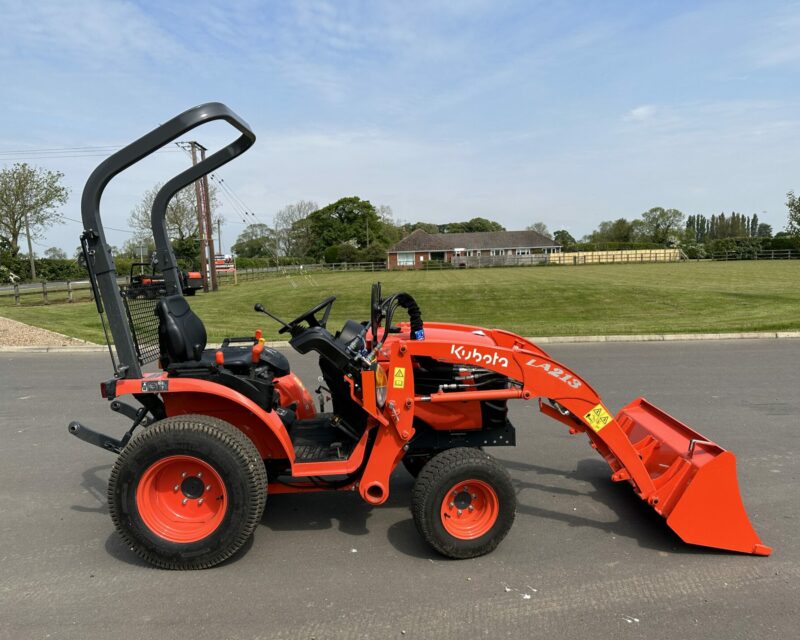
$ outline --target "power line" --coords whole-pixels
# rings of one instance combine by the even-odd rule
[[[225,198],[231,206],[235,214],[240,218],[241,222],[236,224],[240,224],[247,225],[251,224],[247,217],[248,211],[240,205],[237,202],[234,198],[235,194],[232,195],[232,190],[226,185],[223,187],[221,180],[216,177],[214,173],[210,173],[208,177],[220,187],[219,191]],[[190,157],[191,157],[191,152],[185,147],[188,143],[180,141],[174,143]]]
[[[40,149],[23,149],[0,151],[0,161],[38,160],[55,159],[66,159],[90,157],[105,157],[122,148],[125,145],[110,145],[106,146],[60,147]],[[169,148],[159,149],[156,153],[174,153],[176,150]]]
[[[109,226],[104,224],[102,228],[111,230],[130,234],[134,235],[138,232],[133,231],[129,229],[122,229],[114,227]],[[61,215],[63,218],[70,221],[78,223],[82,225],[84,221]]]

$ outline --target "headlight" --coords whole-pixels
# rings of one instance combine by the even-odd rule
[[[377,405],[381,408],[383,408],[387,398],[388,378],[385,369],[376,363],[375,368],[375,377],[376,399]]]

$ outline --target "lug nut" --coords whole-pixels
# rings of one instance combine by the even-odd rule
[[[462,511],[463,510],[459,509],[458,508],[457,513],[459,516],[462,515]]]
[[[186,472],[182,472],[181,477],[183,478],[187,477],[187,473]]]
[[[449,507],[452,508],[455,506],[454,502],[451,501],[449,504]]]
[[[469,504],[468,509],[470,512],[474,511],[474,506]]]
[[[199,472],[197,475],[198,478],[201,478],[202,476],[202,472]]]
[[[181,485],[176,484],[174,487],[174,491],[177,492],[179,490],[180,486]]]
[[[203,503],[204,499],[202,498],[201,497],[198,501],[198,505],[201,505]]]
[[[182,504],[185,505],[188,503],[188,498],[184,498],[182,501]]]
[[[210,491],[211,489],[211,485],[209,484],[210,485],[206,485],[205,489],[206,491]]]
[[[471,498],[474,499],[478,498],[477,497],[476,494],[471,494]]]

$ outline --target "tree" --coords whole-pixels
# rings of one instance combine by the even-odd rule
[[[57,260],[67,260],[67,253],[63,249],[56,247],[50,247],[44,251],[44,256],[46,259]]]
[[[786,205],[788,209],[788,216],[786,230],[789,236],[800,237],[800,197],[796,197],[792,189],[787,194],[787,200]]]
[[[756,232],[755,237],[762,238],[771,238],[773,231],[772,226],[766,223],[759,223]]]
[[[526,228],[526,230],[534,231],[547,238],[553,239],[553,235],[549,231],[545,223],[541,222],[536,222]]]
[[[575,248],[576,242],[575,238],[566,230],[556,230],[553,235],[553,239],[555,243],[561,246],[564,251],[569,251]]]
[[[404,223],[401,227],[403,237],[410,235],[414,230],[421,229],[430,234],[439,234],[439,226],[434,223],[430,223],[418,221],[414,223]]]
[[[144,262],[149,263],[152,255],[155,250],[155,244],[151,237],[146,239],[128,238],[123,245],[121,255],[125,256],[137,262]]]
[[[383,223],[376,209],[370,202],[354,196],[341,199],[312,213],[300,223],[306,225],[310,245],[306,254],[314,260],[324,259],[327,248],[348,243],[359,249],[376,244],[386,247],[388,243]]]
[[[306,255],[311,244],[311,239],[309,225],[305,222],[309,215],[320,208],[314,201],[301,200],[295,203],[287,205],[275,214],[274,220],[275,230],[277,234],[280,251],[286,256],[302,257]]]
[[[631,222],[624,218],[620,218],[613,221],[605,221],[601,222],[597,229],[588,236],[589,241],[595,243],[603,243],[616,242],[621,243],[634,241],[637,227],[636,221]]]
[[[190,237],[198,234],[198,212],[195,185],[193,184],[178,192],[170,201],[167,207],[166,222],[170,239],[186,240]],[[147,191],[139,202],[131,212],[129,218],[129,225],[138,232],[136,242],[152,238],[151,213],[153,202],[162,185],[157,183],[153,188]],[[209,197],[212,216],[212,225],[216,225],[217,221],[224,222],[224,218],[218,213],[219,205],[217,186],[210,184],[209,189]]]
[[[505,227],[496,222],[480,217],[476,217],[464,222],[447,223],[439,226],[439,233],[467,233],[480,232],[505,231]]]
[[[265,224],[260,223],[249,225],[244,229],[232,246],[232,250],[237,256],[251,258],[276,256],[276,235],[273,229]]]
[[[661,207],[655,207],[642,214],[642,233],[649,241],[660,244],[665,244],[676,239],[683,225],[684,219],[684,214],[676,209],[665,209]]]
[[[63,173],[30,166],[26,163],[19,163],[0,171],[0,237],[8,243],[12,258],[19,254],[19,237],[23,232],[28,236],[29,251],[32,260],[32,251],[30,244],[34,238],[40,237],[44,230],[62,221],[58,208],[68,202],[69,190],[61,184]]]

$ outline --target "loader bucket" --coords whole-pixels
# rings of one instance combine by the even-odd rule
[[[773,549],[763,544],[751,525],[740,496],[736,473],[736,460],[734,455],[656,407],[643,398],[639,398],[620,410],[617,421],[637,451],[657,491],[648,500],[684,542],[692,544],[757,555],[769,555]]]

